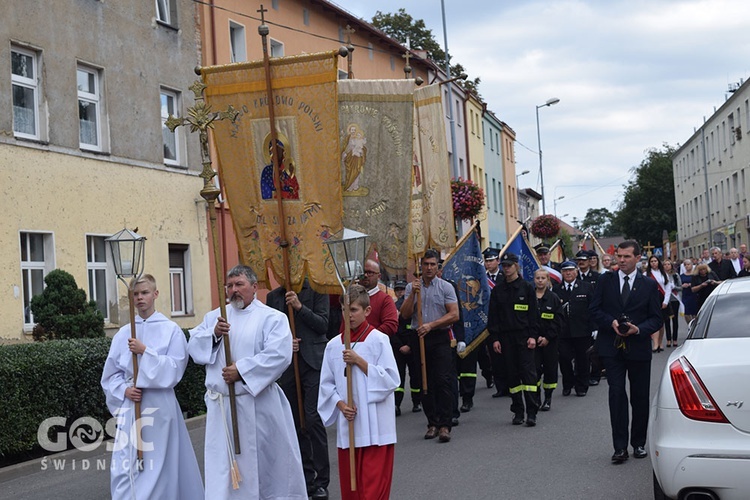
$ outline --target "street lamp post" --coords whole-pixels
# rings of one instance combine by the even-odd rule
[[[544,104],[536,106],[536,123],[538,143],[539,164],[540,180],[541,184],[542,206],[542,214],[546,213],[544,190],[543,169],[542,154],[540,134],[539,115],[539,108],[546,107],[554,105],[560,102],[559,98],[554,97],[547,100]]]
[[[519,183],[518,181],[519,177],[527,174],[531,172],[529,170],[525,170],[518,174],[516,174],[516,189],[518,189],[518,185]]]
[[[334,266],[338,280],[342,288],[343,297],[344,344],[346,349],[351,349],[351,328],[349,316],[349,299],[348,286],[363,272],[367,249],[366,245],[367,235],[350,229],[345,228],[326,241]],[[356,492],[355,442],[353,421],[349,421],[349,458],[351,490]],[[347,405],[354,406],[352,384],[351,365],[347,364],[345,368],[347,389]]]
[[[557,217],[556,206],[557,201],[564,199],[565,197],[563,194],[562,196],[555,198],[553,201],[554,209],[553,207],[555,217]]]

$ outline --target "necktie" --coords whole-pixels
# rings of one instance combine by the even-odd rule
[[[624,276],[623,279],[624,281],[623,286],[621,291],[621,295],[623,304],[625,304],[628,298],[630,291],[629,280],[629,276]]]
[[[567,290],[568,292],[572,291],[572,286],[571,284],[567,284]]]

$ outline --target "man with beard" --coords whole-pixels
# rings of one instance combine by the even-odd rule
[[[206,365],[206,403],[207,409],[204,465],[207,495],[212,499],[241,498],[278,498],[304,500],[308,498],[291,408],[283,392],[276,382],[290,364],[292,357],[292,336],[286,316],[256,300],[257,276],[249,266],[237,265],[227,273],[226,289],[232,305],[226,309],[227,319],[220,316],[220,308],[206,314],[201,324],[190,331],[188,352],[197,364]],[[242,453],[235,453],[232,435],[232,421],[230,413],[229,383],[235,386],[238,431]],[[227,365],[223,342],[231,342],[232,363]],[[239,480],[238,490],[232,487]]]

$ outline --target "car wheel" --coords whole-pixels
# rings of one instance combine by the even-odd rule
[[[661,487],[655,474],[656,473],[652,473],[653,477],[653,482],[654,500],[668,500],[668,497],[666,497]]]

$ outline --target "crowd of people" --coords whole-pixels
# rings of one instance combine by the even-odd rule
[[[510,397],[511,424],[535,427],[539,412],[549,412],[560,373],[563,396],[585,397],[589,389],[607,378],[615,464],[629,459],[628,442],[636,459],[648,456],[645,449],[651,355],[678,345],[679,315],[689,323],[713,289],[724,280],[750,275],[750,258],[744,246],[725,255],[717,248],[710,249],[711,259],[686,259],[679,264],[653,255],[642,261],[639,244],[624,240],[613,255],[580,250],[573,260],[551,264],[546,245],[535,248],[541,265],[528,282],[522,275],[518,256],[489,248],[483,252],[490,297],[486,340],[467,351],[457,284],[443,279],[439,252],[427,250],[413,281],[395,281],[392,296],[383,284],[379,262],[367,259],[362,276],[349,289],[349,309],[344,312],[337,297],[319,294],[306,281],[299,292],[278,288],[269,293],[265,304],[257,299],[257,277],[251,268],[240,265],[227,272],[227,309],[208,312],[186,341],[179,327],[154,309],[158,291],[154,277],[145,274],[135,285],[136,336],[125,325],[114,338],[101,381],[111,413],[118,418],[118,435],[130,433],[136,404],[142,405],[152,422],[142,434],[149,447],[138,461],[136,443],[120,435],[111,470],[112,498],[247,498],[326,499],[331,477],[326,426],[336,426],[340,486],[343,499],[390,497],[397,420],[408,389],[413,412],[425,414],[425,438],[448,444],[461,414],[472,411],[478,370],[495,398]],[[198,467],[173,389],[183,375],[189,357],[206,368],[205,489]],[[351,328],[350,346],[343,340],[345,313]],[[138,356],[140,370],[134,374],[132,358]],[[227,363],[225,342],[230,342],[231,360]],[[349,456],[350,446],[355,445],[353,470]],[[349,383],[354,388],[352,400],[346,394]]]

